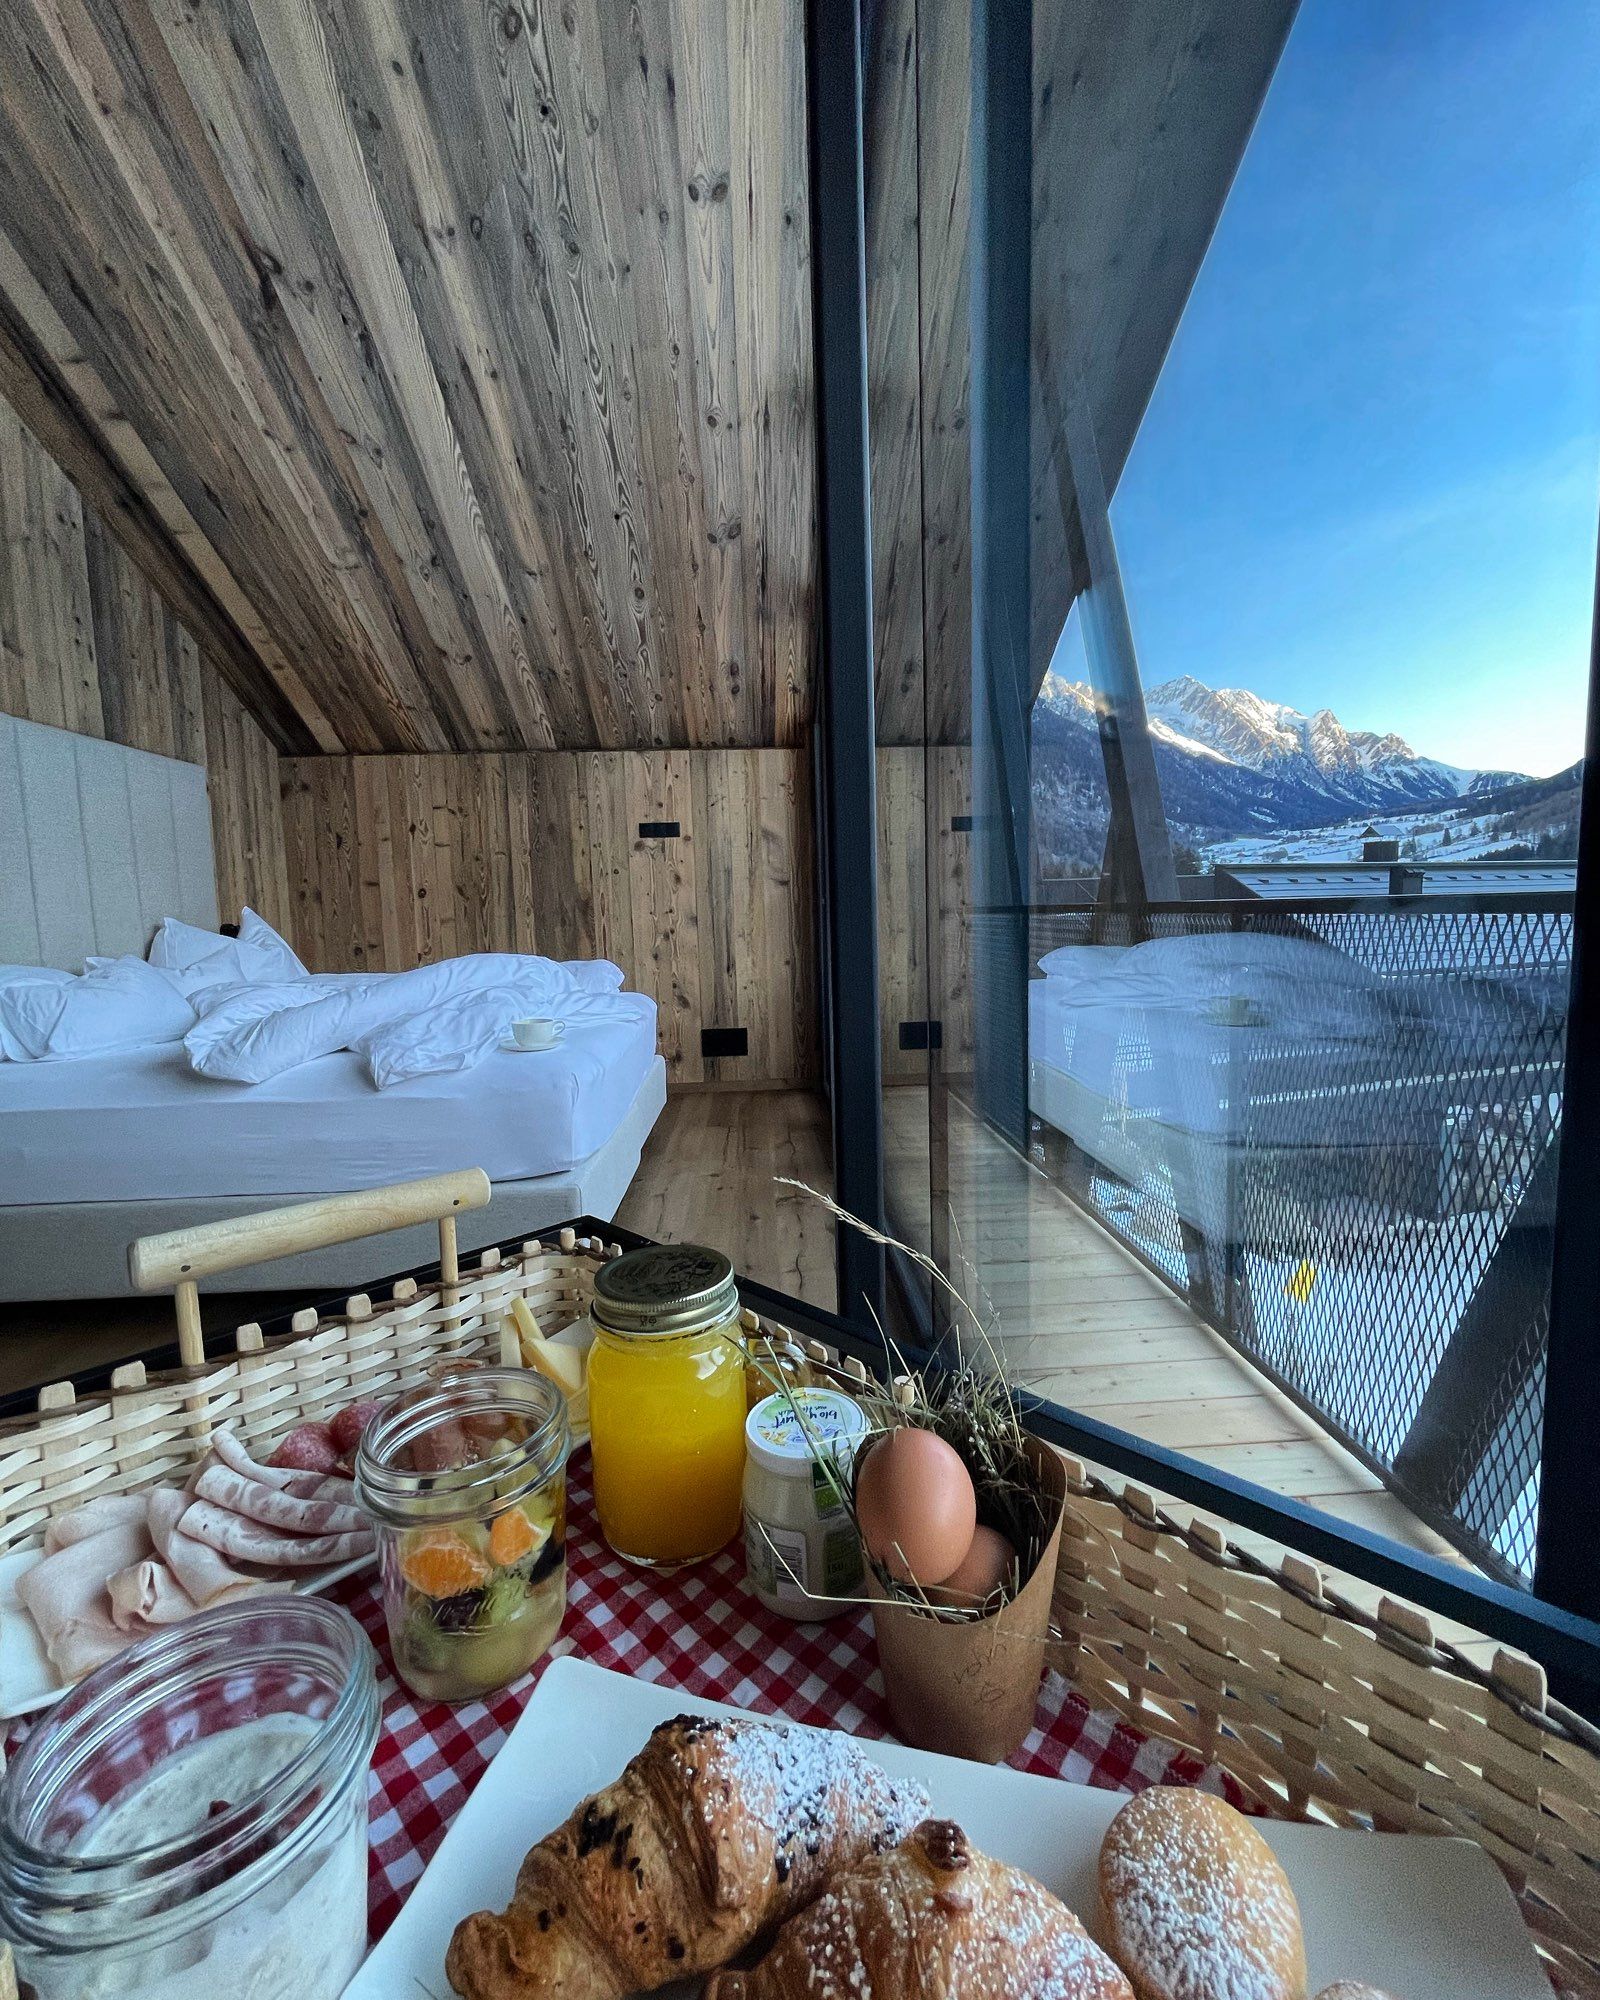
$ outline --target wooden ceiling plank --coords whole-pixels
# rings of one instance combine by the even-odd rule
[[[154,159],[167,173],[175,213],[181,211],[192,230],[197,266],[210,272],[233,308],[240,335],[236,350],[259,367],[267,389],[260,407],[269,423],[282,416],[296,464],[303,461],[310,519],[316,532],[337,524],[325,552],[349,601],[357,657],[363,657],[370,707],[400,739],[422,747],[441,748],[451,739],[434,705],[436,648],[381,515],[368,504],[350,446],[356,434],[325,393],[325,384],[284,308],[291,290],[275,282],[271,255],[254,238],[220,157],[226,145],[202,118],[189,77],[177,66],[176,51],[195,52],[179,30],[170,46],[158,30],[148,0],[114,0],[115,35],[106,39],[121,61],[126,82],[151,92],[163,115],[134,128],[138,137],[150,130]],[[241,61],[242,25],[234,14],[231,50]],[[281,137],[281,125],[263,117],[266,140]]]
[[[873,42],[863,55],[867,84],[866,249],[877,737],[879,744],[909,744],[924,741],[920,302],[918,295],[919,269],[917,0],[886,0],[873,17]]]
[[[393,682],[403,651],[366,556],[359,517],[328,453],[338,456],[338,439],[325,409],[300,369],[292,343],[282,345],[257,273],[243,254],[239,230],[187,95],[142,0],[56,0],[37,10],[36,56],[50,47],[63,88],[77,93],[121,190],[158,260],[142,268],[157,282],[144,288],[187,314],[177,357],[198,376],[209,356],[223,389],[217,406],[243,437],[246,462],[258,466],[280,529],[295,535],[302,560],[364,670],[369,689],[390,707],[402,732],[415,713]],[[188,431],[175,447],[181,455],[194,449]]]
[[[617,111],[609,95],[605,41],[610,25],[600,10],[590,7],[563,11],[565,62],[556,62],[557,88],[575,106],[582,145],[581,163],[610,298],[610,336],[625,422],[618,428],[625,440],[634,495],[634,524],[650,565],[644,579],[650,645],[640,651],[637,670],[648,731],[639,740],[659,744],[687,742],[677,636],[691,572],[678,555],[677,515],[671,492],[675,481],[675,428],[665,412],[665,422],[652,428],[653,412],[640,392],[645,356],[660,329],[643,323],[616,134]],[[656,448],[662,438],[669,440],[664,461]]]
[[[402,686],[417,742],[470,747],[505,740],[509,717],[497,713],[492,681],[481,669],[487,635],[468,628],[464,586],[420,511],[417,495],[425,490],[377,348],[372,342],[335,249],[313,178],[296,146],[276,83],[245,10],[233,7],[171,10],[160,23],[168,55],[202,123],[226,190],[218,198],[236,208],[238,232],[329,416],[340,478],[372,511],[359,525],[368,565],[405,637],[412,671]]]
[[[688,204],[681,164],[671,29],[666,5],[628,8],[626,23],[604,37],[602,46],[610,140],[624,206],[630,296],[640,333],[634,359],[642,448],[661,519],[660,538],[678,552],[669,611],[670,672],[677,685],[681,740],[691,745],[724,742],[732,731],[718,712],[716,685],[706,663],[715,657],[717,607],[707,534],[709,504],[701,476],[701,434],[704,420],[695,376],[687,236],[683,212]]]
[[[735,289],[730,56],[723,13],[711,13],[696,0],[670,0],[680,153],[679,215],[683,229],[701,487],[712,624],[700,670],[711,681],[731,739],[741,742],[767,740],[771,726],[771,690],[761,681],[759,648],[752,659],[745,580],[750,551],[744,539],[743,469],[740,439],[745,414],[739,367]]]
[[[554,11],[511,0],[447,9],[413,0],[215,0],[17,0],[0,18],[0,200],[13,241],[0,245],[0,285],[25,369],[133,524],[117,537],[150,571],[281,748],[410,750],[532,744],[722,744],[804,732],[808,702],[813,543],[801,0],[672,0],[624,11],[582,0]]]
[[[651,523],[641,504],[639,433],[624,329],[628,308],[617,277],[624,250],[620,209],[607,213],[593,164],[607,137],[596,106],[605,106],[603,60],[598,45],[586,48],[579,38],[577,13],[531,8],[518,15],[489,4],[485,11],[496,24],[525,23],[516,36],[497,35],[501,135],[525,213],[546,215],[545,241],[552,265],[561,275],[568,338],[561,350],[565,392],[574,406],[589,410],[589,422],[578,426],[586,486],[594,496],[588,517],[598,548],[620,718],[629,741],[658,742],[664,737],[651,607]]]
[[[395,250],[334,75],[317,10],[311,0],[268,0],[251,8],[262,44],[276,73],[300,147],[318,183],[337,245],[365,320],[382,350],[435,508],[485,629],[496,635],[488,664],[499,672],[527,741],[554,743],[548,707],[527,653],[519,619],[484,528],[480,506],[396,258]]]
[[[294,542],[292,562],[286,562],[285,536],[295,534],[297,511],[284,493],[268,501],[253,484],[249,458],[261,431],[220,376],[220,337],[203,310],[198,318],[190,280],[171,263],[171,243],[147,217],[113,150],[111,122],[91,114],[97,86],[79,63],[65,68],[35,16],[21,6],[0,10],[0,76],[29,75],[33,89],[0,89],[0,207],[9,211],[15,245],[71,333],[124,408],[139,410],[145,435],[186,504],[224,546],[243,587],[266,604],[298,665],[342,652],[346,641],[328,629],[327,607],[318,598],[307,621],[299,595],[326,565],[322,550]],[[318,674],[318,696],[338,735],[348,742],[350,714],[339,687]],[[94,43],[92,28],[74,16],[75,45]],[[130,118],[130,94],[117,89],[116,101]]]
[[[587,719],[587,743],[630,741],[641,725],[633,665],[643,598],[643,573],[622,457],[615,448],[616,387],[606,371],[569,183],[568,106],[558,103],[547,51],[529,53],[543,31],[517,9],[482,3],[468,15],[451,65],[430,64],[424,85],[445,160],[439,180],[447,186],[471,159],[484,176],[478,251],[488,270],[502,274],[494,293],[492,366],[509,377],[521,427],[532,421],[545,441],[550,470],[563,467],[559,503],[589,642],[574,692]],[[404,17],[416,27],[420,9],[406,4]]]
[[[160,468],[6,235],[0,229],[0,391],[201,641],[209,656],[279,749],[338,750],[343,746],[326,716]]]
[[[725,0],[729,67],[734,267],[741,401],[739,440],[745,492],[743,536],[749,625],[760,653],[761,724],[751,741],[781,745],[804,744],[810,723],[816,546],[813,348],[804,10],[801,0]]]
[[[342,91],[364,110],[355,127],[369,179],[385,216],[439,388],[482,507],[481,522],[515,595],[554,734],[563,742],[594,741],[588,698],[579,681],[592,647],[592,622],[580,589],[581,559],[565,515],[565,497],[544,472],[560,445],[553,429],[541,431],[523,404],[517,350],[505,331],[500,295],[506,268],[495,263],[485,242],[485,215],[493,178],[469,147],[446,157],[430,80],[435,58],[461,66],[464,14],[436,15],[414,34],[387,0],[371,0],[357,9],[331,8],[325,26]]]

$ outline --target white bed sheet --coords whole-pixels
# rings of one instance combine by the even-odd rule
[[[1238,1121],[1229,1108],[1228,1084],[1240,1037],[1255,1032],[1168,1009],[1145,1009],[1122,1004],[1082,1005],[1063,982],[1049,978],[1029,983],[1029,1062],[1061,1073],[1091,1098],[1104,1100],[1108,1115],[1139,1117],[1204,1137],[1229,1137]]]
[[[357,1055],[347,1051],[317,1059],[257,1086],[232,1085],[194,1075],[180,1043],[60,1063],[0,1064],[0,1205],[124,1201],[205,1196],[292,1196],[351,1190],[468,1166],[482,1167],[495,1182],[562,1172],[603,1145],[624,1117],[656,1057],[656,1007],[647,995],[622,993],[629,1018],[571,1025],[556,1051],[494,1053],[467,1072],[417,1078],[378,1092]]]

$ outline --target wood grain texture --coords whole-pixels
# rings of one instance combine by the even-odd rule
[[[864,61],[865,119],[872,149],[864,186],[877,730],[880,743],[906,744],[921,741],[925,728],[923,601],[922,381],[924,368],[919,287],[921,217],[917,0],[886,0],[871,11]]]
[[[795,1188],[777,1185],[777,1177],[799,1180],[826,1194],[834,1186],[826,1102],[812,1092],[735,1090],[673,1094],[645,1144],[639,1170],[615,1216],[620,1225],[662,1242],[705,1242],[726,1251],[742,1274],[831,1311],[836,1300],[834,1223],[825,1209]]]
[[[971,814],[971,754],[962,746],[879,745],[877,761],[879,864],[879,957],[883,1074],[888,1083],[928,1079],[928,1055],[899,1047],[900,1022],[929,1020],[938,1023],[940,1047],[936,1068],[948,1079],[971,1075],[975,1034],[971,977],[971,834],[960,823]]]
[[[802,0],[509,0],[329,0],[16,0],[0,21],[0,368],[34,373],[65,428],[100,450],[104,489],[125,494],[228,631],[230,682],[285,747],[362,753],[801,745],[809,720],[815,525]]]
[[[936,1019],[929,979],[926,784],[924,752],[914,746],[880,746],[877,758],[879,961],[882,1068],[885,1081],[928,1078],[928,1051],[901,1048],[900,1024]]]
[[[218,908],[232,919],[246,902],[280,927],[289,916],[275,748],[175,612],[8,404],[0,399],[0,712],[206,767],[210,799]]]
[[[705,750],[284,759],[283,822],[296,945],[315,970],[401,969],[461,952],[535,950],[553,958],[609,957],[659,1005],[659,1046],[675,1084],[793,1084],[814,1081],[818,1062],[807,761],[797,750]],[[703,1057],[700,1031],[717,1027],[747,1030],[746,1056]],[[676,822],[676,837],[641,830]]]

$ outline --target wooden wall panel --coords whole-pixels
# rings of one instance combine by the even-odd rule
[[[930,752],[929,773],[932,787],[930,855],[935,877],[932,887],[936,900],[937,920],[931,927],[929,980],[942,1019],[942,1069],[947,1076],[969,1076],[974,1068],[975,1042],[972,978],[972,833],[961,823],[970,821],[973,807],[971,750],[964,746],[947,746]]]
[[[206,766],[211,804],[218,906],[229,919],[247,902],[275,925],[290,918],[278,790],[277,752],[175,614],[7,403],[0,399],[0,712]]]
[[[315,970],[401,969],[456,953],[493,950],[538,951],[554,958],[609,956],[659,1005],[660,1045],[674,1083],[814,1083],[817,1041],[809,789],[805,753],[782,750],[505,754],[496,755],[283,760],[283,815],[296,944]],[[701,1029],[745,1027],[749,1052],[743,1057],[703,1057]],[[640,830],[676,822],[676,837]]]
[[[901,1020],[936,1020],[941,1034],[940,1068],[948,1077],[969,1074],[973,1066],[974,1033],[971,979],[971,836],[961,823],[971,815],[971,753],[964,747],[880,746],[878,754],[879,942],[883,1072],[886,1082],[927,1080],[930,1065],[923,1052],[900,1049],[898,1031]]]
[[[929,983],[926,785],[925,751],[914,746],[880,746],[877,761],[880,1008],[883,1074],[886,1081],[927,1080],[929,1063],[926,1051],[901,1049],[899,1031],[901,1022],[923,1022],[936,1017]]]
[[[919,235],[922,227],[919,181],[917,0],[884,0],[869,12],[869,45],[864,53],[865,119],[871,149],[865,179],[865,237],[877,730],[879,743],[906,744],[922,741],[925,732],[923,606],[922,373]]]
[[[599,0],[445,8],[426,0],[220,0],[201,8],[137,0],[15,0],[0,11],[0,366],[19,355],[192,567],[238,639],[277,734],[300,750],[402,752],[803,744],[810,714],[814,508],[803,0]]]

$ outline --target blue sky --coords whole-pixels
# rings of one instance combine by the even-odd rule
[[[1349,726],[1398,730],[1420,752],[1467,765],[1551,772],[1580,754],[1600,494],[1600,7],[1592,0],[1305,0],[1112,507],[1146,686],[1183,671],[1307,708],[1332,707]]]

